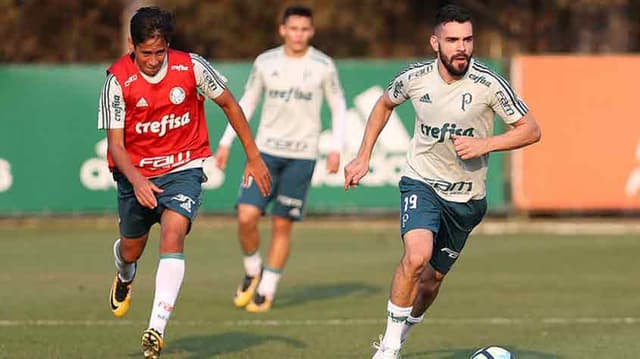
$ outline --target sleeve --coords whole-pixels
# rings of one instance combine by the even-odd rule
[[[387,88],[386,92],[392,102],[398,105],[409,99],[408,87],[409,75],[411,67],[408,67],[396,75],[394,79],[390,82]]]
[[[264,88],[263,78],[259,67],[256,60],[253,65],[252,69],[245,85],[245,90],[243,95],[239,102],[239,104],[242,109],[248,122],[249,121],[258,105]],[[228,124],[225,129],[224,133],[220,140],[219,145],[227,147],[231,146],[232,143],[235,138],[236,134],[232,127]]]
[[[332,114],[332,139],[331,150],[340,152],[344,149],[346,137],[345,135],[346,123],[346,104],[343,90],[340,83],[337,70],[334,63],[330,62],[330,68],[323,82],[323,90]]]
[[[498,75],[496,75],[496,82],[492,85],[489,103],[495,113],[499,115],[504,122],[508,124],[514,123],[520,119],[528,112],[528,108],[524,102],[520,99],[507,81]]]
[[[125,110],[125,106],[121,87],[114,75],[110,73],[108,73],[99,98],[98,115],[98,129],[119,129],[124,128]]]
[[[196,85],[200,92],[211,99],[215,99],[223,93],[226,87],[227,79],[223,76],[209,64],[209,62],[202,57],[194,53],[190,53],[190,54],[194,68],[194,73],[196,81]]]

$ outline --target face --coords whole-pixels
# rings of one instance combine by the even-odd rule
[[[146,75],[153,76],[158,73],[164,61],[168,48],[168,44],[163,37],[155,37],[146,40],[140,44],[133,46],[132,42],[130,45],[135,55],[135,63],[139,70]]]
[[[303,16],[292,15],[287,18],[285,23],[280,25],[279,32],[284,41],[285,46],[294,52],[303,52],[308,48],[310,39],[314,36],[314,30],[311,18]]]
[[[453,21],[439,26],[436,30],[435,34],[431,36],[430,41],[431,46],[438,54],[439,59],[450,74],[457,77],[465,74],[468,68],[473,52],[473,34],[471,22],[460,23]]]

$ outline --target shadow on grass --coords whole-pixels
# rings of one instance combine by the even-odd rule
[[[437,350],[417,352],[411,352],[403,353],[402,358],[411,359],[417,359],[421,358],[426,359],[469,359],[471,355],[477,348],[471,348],[467,349],[455,349]],[[512,352],[516,354],[517,359],[560,359],[563,357],[553,354],[527,350],[523,350],[513,347],[509,347]]]
[[[180,354],[188,358],[212,358],[218,355],[233,353],[238,352],[269,342],[281,342],[287,345],[298,349],[306,347],[305,343],[300,341],[282,336],[272,335],[258,335],[240,332],[231,332],[227,333],[212,335],[190,336],[177,339],[168,343],[166,349],[162,354]]]
[[[277,306],[288,307],[295,306],[317,301],[321,301],[334,298],[352,295],[363,296],[368,296],[380,292],[381,288],[358,282],[348,282],[346,283],[340,283],[324,284],[301,286],[285,291],[283,291],[281,295],[277,296],[275,301]]]

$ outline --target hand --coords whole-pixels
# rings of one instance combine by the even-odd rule
[[[229,147],[223,146],[219,146],[214,156],[216,165],[219,169],[224,170],[226,167],[228,160],[230,152],[230,151]]]
[[[268,196],[271,192],[271,186],[272,180],[268,169],[263,160],[261,156],[257,156],[252,158],[248,158],[246,166],[244,173],[243,182],[243,186],[247,187],[249,184],[251,179],[255,180],[257,185],[263,196]]]
[[[481,139],[475,138],[468,136],[463,136],[453,135],[452,137],[456,152],[459,157],[463,160],[467,160],[479,157],[489,152],[489,148],[487,139]]]
[[[155,194],[164,192],[165,191],[158,187],[152,182],[143,176],[141,176],[133,181],[132,184],[137,201],[143,206],[154,210],[157,206],[157,200]]]
[[[338,152],[330,152],[326,160],[326,169],[328,173],[332,174],[337,173],[339,168],[340,162],[340,153]]]
[[[348,188],[355,188],[359,183],[362,178],[368,173],[369,167],[369,160],[367,159],[365,160],[358,157],[350,162],[344,169],[345,182],[344,183],[344,188],[345,192]]]

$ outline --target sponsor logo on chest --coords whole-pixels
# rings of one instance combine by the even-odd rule
[[[422,124],[420,126],[420,131],[423,136],[429,137],[439,140],[436,142],[442,143],[446,139],[451,139],[453,135],[474,137],[474,128],[465,128],[459,127],[454,123],[450,123],[446,122],[440,127],[433,127],[428,125]]]
[[[271,98],[275,98],[284,100],[284,102],[289,102],[291,99],[308,101],[312,100],[313,94],[311,91],[302,91],[301,89],[294,87],[284,90],[280,90],[272,89],[268,91],[268,96]]]
[[[143,122],[136,123],[135,128],[136,133],[141,134],[153,133],[158,135],[158,137],[162,137],[166,135],[168,131],[176,129],[185,126],[190,123],[190,114],[191,113],[187,112],[182,115],[177,115],[173,114],[165,115],[159,121],[155,121]]]

